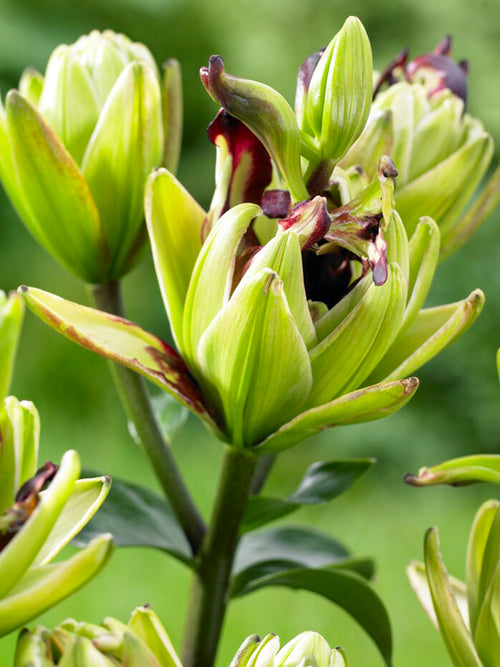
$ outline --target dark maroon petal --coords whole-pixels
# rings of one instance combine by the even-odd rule
[[[300,89],[306,92],[309,90],[309,85],[315,69],[319,61],[325,50],[325,46],[323,48],[308,56],[299,69],[297,79],[297,89]]]
[[[298,234],[300,242],[301,249],[310,248],[320,241],[328,231],[332,221],[327,209],[327,203],[324,197],[317,196],[313,200],[301,202],[294,207],[290,215],[278,222],[283,230],[293,230]]]
[[[382,86],[386,83],[392,85],[398,81],[394,76],[394,70],[401,68],[405,68],[409,53],[409,49],[403,48],[393,61],[391,61],[387,67],[381,73],[373,91],[373,98],[375,98]]]
[[[232,173],[224,209],[221,211],[221,215],[231,206],[241,203],[253,203],[260,204],[264,190],[270,183],[272,176],[271,158],[261,142],[245,124],[232,116],[222,108],[208,128],[208,138],[216,146],[218,138],[222,136],[232,157]]]
[[[431,96],[443,90],[448,89],[463,100],[465,104],[467,97],[467,68],[444,55],[434,53],[423,55],[413,60],[407,67],[407,73],[410,80],[417,78],[423,71],[431,69],[435,72],[437,79],[437,85],[430,92]]]

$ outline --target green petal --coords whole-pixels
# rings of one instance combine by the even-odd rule
[[[401,324],[406,300],[406,285],[398,265],[392,264],[388,268],[388,278],[385,284],[381,286],[371,285],[366,294],[348,316],[324,339],[310,352],[311,364],[313,372],[313,386],[308,402],[308,407],[314,407],[352,390],[359,386],[373,369],[392,342]]]
[[[157,615],[153,612],[151,608],[145,606],[136,608],[133,612],[128,625],[133,632],[150,648],[159,661],[161,667],[183,667],[166,632]]]
[[[125,632],[123,638],[122,660],[124,665],[131,667],[162,667],[162,666],[148,646],[132,632]]]
[[[277,273],[283,282],[284,291],[290,311],[303,338],[308,348],[317,343],[316,333],[310,314],[306,296],[303,276],[301,248],[297,234],[293,232],[284,232],[276,235],[253,259],[249,269],[245,275],[245,278],[256,275],[262,268],[268,268]]]
[[[131,63],[120,75],[107,100],[83,158],[82,171],[99,210],[105,235],[110,247],[112,256],[112,277],[119,277],[128,269],[141,245],[141,229],[143,221],[143,201],[145,180],[152,168],[161,165],[163,149],[163,136],[161,94],[157,79],[149,67],[139,63]]]
[[[100,571],[112,553],[113,547],[110,535],[103,535],[94,539],[88,546],[67,560],[53,564],[31,568],[15,588],[11,590],[8,596],[0,601],[0,637],[18,628],[70,595],[80,588]]]
[[[15,397],[8,397],[4,401],[0,411],[0,430],[1,438],[0,461],[0,515],[14,503],[15,496],[22,484],[35,475],[37,468],[40,422],[39,415],[33,403],[26,401],[19,402]]]
[[[426,568],[424,564],[413,560],[407,568],[407,573],[411,586],[423,608],[434,625],[439,631],[439,626],[434,607],[427,576]],[[467,601],[467,588],[463,582],[453,577],[448,576],[449,585],[459,610],[461,616],[467,625],[468,614]]]
[[[20,291],[30,309],[47,324],[66,337],[100,355],[125,366],[143,375],[169,393],[204,420],[213,425],[212,421],[208,414],[199,390],[191,380],[183,360],[162,340],[125,319],[68,301],[44,291],[33,288],[21,287]]]
[[[236,252],[243,235],[253,219],[262,212],[256,204],[241,204],[232,208],[219,219],[204,243],[193,271],[185,303],[183,331],[183,354],[195,367],[196,351],[201,336],[229,298],[231,293]]]
[[[20,212],[26,225],[37,240],[69,270],[90,283],[99,282],[106,273],[106,257],[107,251],[97,208],[87,185],[76,164],[59,140],[37,111],[15,91],[10,91],[7,97],[6,110],[7,126],[19,180],[19,186],[22,190]],[[18,203],[17,195],[14,204]]]
[[[75,637],[73,642],[65,648],[63,655],[58,663],[58,667],[111,667],[117,663],[106,657],[97,649],[89,638],[83,637]]]
[[[461,614],[449,580],[448,574],[439,551],[439,541],[437,529],[433,528],[427,531],[425,539],[425,560],[429,586],[439,627],[446,647],[454,665],[458,667],[484,667],[475,649],[474,643]]]
[[[7,298],[4,293],[0,291],[0,401],[8,394],[11,382],[20,333],[24,314],[24,305],[21,299],[12,292]]]
[[[480,584],[482,568],[486,546],[493,522],[497,514],[500,503],[494,500],[489,500],[481,506],[476,515],[470,532],[467,550],[466,573],[468,603],[470,618],[470,627],[472,632],[475,633],[479,613],[482,602],[480,598]]]
[[[375,175],[377,171],[377,164],[381,155],[390,155],[392,146],[392,112],[388,109],[379,111],[374,110],[366,125],[362,133],[339,164],[342,169],[346,169],[352,166],[361,166],[368,179],[372,179]]]
[[[38,108],[43,117],[71,155],[77,164],[81,163],[86,147],[99,117],[100,107],[93,83],[86,68],[79,61],[75,56],[74,51],[68,46],[60,45],[52,54],[48,63],[42,93],[39,101]]]
[[[147,182],[145,204],[145,212],[158,281],[171,326],[172,332],[178,348],[182,350],[182,321],[186,296],[192,272],[201,247],[201,228],[206,215],[203,210],[171,173],[164,169],[152,173]]]
[[[48,641],[45,639],[49,631],[42,627],[37,627],[34,631],[22,630],[18,638],[14,660],[14,667],[54,667],[55,663],[48,655]]]
[[[401,408],[412,398],[418,387],[418,378],[409,379],[380,384],[354,391],[324,405],[308,410],[286,424],[259,445],[259,451],[265,451],[274,452],[283,450],[301,442],[317,433],[334,426],[358,423],[379,419],[394,413]]]
[[[284,422],[295,415],[307,396],[311,385],[311,372],[307,350],[289,310],[281,281],[275,273],[268,269],[264,269],[256,276],[241,283],[226,306],[215,319],[200,340],[198,355],[203,382],[217,404],[222,408],[233,444],[243,446],[255,445]]]
[[[497,559],[496,566],[489,581],[489,585],[485,593],[480,609],[474,634],[475,645],[483,663],[489,667],[499,667],[500,663],[500,560]]]
[[[444,245],[447,241],[446,236],[456,222],[458,216],[482,179],[491,159],[493,149],[492,138],[483,132],[475,138],[469,141],[449,157],[416,179],[399,189],[396,195],[396,205],[409,233],[413,232],[420,217],[425,214],[431,217],[439,224]]]
[[[429,217],[422,217],[419,222],[410,240],[408,248],[409,263],[409,299],[406,307],[404,320],[398,335],[398,340],[417,315],[423,305],[431,286],[439,257],[440,241],[440,234],[438,225]]]
[[[77,453],[70,449],[64,454],[58,471],[33,513],[22,528],[0,553],[0,598],[10,591],[19,581],[33,562],[53,528],[66,502],[74,489],[75,482],[80,472],[80,462]]]
[[[405,333],[393,346],[387,353],[373,373],[370,379],[374,381],[389,380],[395,379],[412,373],[447,347],[470,327],[481,312],[484,302],[484,294],[479,290],[475,290],[466,300],[443,306],[421,310]]]
[[[57,520],[55,525],[35,559],[33,565],[44,565],[51,561],[80,531],[90,520],[107,497],[111,486],[111,480],[108,476],[98,478],[77,480],[73,491]],[[44,491],[40,495],[41,499],[48,492]]]
[[[162,65],[163,73],[162,98],[163,102],[164,136],[164,146],[162,163],[172,174],[176,174],[181,150],[182,138],[183,112],[183,104],[181,70],[179,62],[174,59],[169,59]]]
[[[21,95],[26,99],[34,106],[38,106],[44,83],[44,76],[36,70],[28,66],[23,72],[20,79],[18,88]]]
[[[445,259],[461,247],[480,227],[489,217],[497,207],[500,201],[500,166],[495,171],[486,185],[472,205],[466,212],[461,219],[457,222],[446,236],[442,245],[441,252],[441,259]]]
[[[500,455],[471,455],[446,461],[440,464],[430,467],[421,467],[417,476],[409,474],[405,476],[405,481],[411,485],[424,487],[433,485],[444,484],[455,486],[463,486],[483,482],[500,484]]]

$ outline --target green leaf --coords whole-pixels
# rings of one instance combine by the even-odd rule
[[[433,308],[424,309],[419,312],[403,336],[391,347],[370,377],[371,381],[392,380],[412,373],[442,351],[467,330],[479,315],[484,304],[484,293],[480,290],[476,290],[462,301]]]
[[[432,528],[427,531],[425,539],[425,558],[428,580],[435,611],[442,637],[453,663],[457,667],[484,667],[476,651],[473,640],[466,626],[465,621],[461,614],[449,580],[448,574],[439,551],[438,529]]]
[[[14,90],[7,95],[6,108],[7,127],[19,181],[18,187],[22,190],[20,212],[26,225],[37,240],[69,270],[90,283],[100,282],[106,277],[108,252],[97,207],[83,176],[73,159],[60,141],[38,112]]]
[[[69,450],[63,456],[59,469],[31,515],[21,529],[0,553],[0,599],[16,586],[27,570],[35,560],[39,552],[52,531],[57,520],[74,489],[75,483],[79,476],[80,470],[80,463],[78,455],[75,451]]]
[[[213,425],[205,407],[199,390],[190,378],[184,362],[175,351],[160,339],[125,319],[68,301],[44,291],[23,286],[20,291],[28,307],[47,324],[66,337],[100,355],[125,366],[143,375],[169,393],[204,420]]]
[[[182,336],[182,328],[184,305],[192,272],[202,245],[201,236],[202,225],[206,215],[204,211],[178,181],[165,168],[152,173],[146,184],[145,207],[146,220],[151,241],[152,252],[158,280],[174,338],[179,349],[183,349]]]
[[[297,413],[311,387],[311,370],[306,347],[288,307],[283,288],[283,283],[275,273],[268,269],[262,269],[257,275],[241,282],[228,303],[211,324],[200,340],[198,355],[204,389],[224,414],[227,429],[234,445],[253,446]]]
[[[340,569],[311,569],[298,567],[283,572],[271,573],[253,582],[244,592],[256,591],[267,586],[283,586],[289,588],[306,590],[319,595],[338,605],[350,614],[372,638],[384,659],[386,665],[391,666],[392,644],[392,636],[389,618],[384,605],[376,593],[364,579],[353,572]]]
[[[186,564],[192,565],[192,551],[176,519],[168,502],[144,487],[119,479],[114,478],[112,488],[106,501],[99,511],[81,532],[72,541],[78,546],[86,546],[95,536],[105,533],[111,533],[117,546],[136,546],[157,548],[166,552]]]
[[[228,300],[231,294],[236,253],[242,237],[252,220],[261,213],[260,207],[254,204],[240,204],[226,212],[212,229],[202,247],[193,271],[185,301],[183,332],[182,338],[183,344],[182,353],[195,367],[196,352],[201,336]]]
[[[478,616],[480,610],[479,591],[481,577],[481,573],[486,546],[493,522],[497,513],[500,503],[495,500],[489,500],[481,506],[475,516],[469,537],[467,551],[466,572],[468,604],[470,620],[470,627],[473,634],[476,628]]]
[[[314,463],[306,472],[297,489],[285,499],[261,496],[250,496],[241,528],[241,532],[248,532],[270,522],[294,512],[303,505],[310,505],[323,504],[329,502],[349,489],[358,478],[370,469],[375,462],[375,459],[352,459],[325,463],[321,462]]]
[[[138,249],[143,221],[144,181],[152,168],[161,166],[163,147],[163,137],[161,93],[156,76],[149,66],[136,62],[128,65],[117,80],[105,104],[84,156],[82,164],[82,171],[99,210],[104,232],[111,250],[111,277],[118,278],[129,266]]]
[[[409,474],[405,476],[405,481],[414,486],[428,486],[440,484],[448,484],[454,486],[463,486],[480,482],[500,484],[500,455],[486,455],[480,454],[452,459],[431,467],[422,467],[419,471],[417,476]]]
[[[26,574],[8,596],[0,600],[0,637],[18,628],[21,627],[32,619],[70,595],[80,588],[98,573],[108,560],[113,550],[113,544],[109,535],[102,535],[90,543],[87,547],[70,558],[62,562],[30,568]]]
[[[286,449],[324,430],[335,426],[365,422],[379,419],[390,415],[400,409],[412,398],[418,387],[418,378],[410,378],[390,382],[382,383],[357,390],[316,408],[304,412],[281,427],[258,445],[260,451],[276,452]]]

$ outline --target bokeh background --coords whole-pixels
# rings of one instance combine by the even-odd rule
[[[312,461],[355,456],[375,456],[379,464],[343,497],[326,507],[303,510],[294,521],[318,526],[345,542],[356,553],[373,555],[378,563],[376,587],[389,609],[394,629],[396,666],[440,667],[449,663],[438,636],[414,598],[404,572],[411,558],[421,558],[424,530],[431,525],[441,526],[442,550],[451,573],[463,578],[466,540],[472,518],[481,501],[500,494],[496,487],[418,490],[403,485],[402,474],[447,458],[474,452],[497,452],[500,444],[500,393],[494,360],[500,341],[500,215],[498,211],[463,250],[440,267],[428,304],[433,305],[462,298],[477,286],[484,289],[487,299],[482,316],[464,338],[419,372],[421,387],[414,400],[399,414],[377,423],[327,432],[282,455],[265,490],[280,495],[290,491]],[[199,83],[198,70],[214,52],[224,55],[228,71],[269,83],[293,102],[296,69],[308,54],[328,42],[350,13],[360,16],[371,37],[376,67],[382,67],[406,44],[414,55],[430,50],[447,33],[454,35],[454,54],[470,61],[470,112],[482,119],[500,147],[500,4],[495,0],[430,0],[387,2],[380,0],[190,0],[0,0],[0,84],[2,95],[17,82],[24,67],[29,64],[43,71],[49,54],[58,43],[70,42],[91,29],[113,28],[149,45],[159,62],[173,56],[182,61],[185,92],[185,136],[179,177],[204,206],[209,203],[213,180],[214,151],[204,132],[216,109]],[[60,338],[28,313],[25,323],[13,391],[20,398],[34,400],[42,416],[42,458],[58,460],[65,449],[76,447],[87,467],[158,488],[139,448],[131,439],[104,361]],[[50,626],[68,615],[95,622],[110,614],[125,620],[134,605],[150,602],[162,618],[175,644],[180,648],[190,573],[158,551],[130,549],[117,552],[108,567],[92,584],[39,619]],[[323,600],[306,593],[267,589],[231,604],[217,664],[223,667],[246,634],[274,632],[285,640],[305,629],[318,630],[332,643],[345,646],[354,667],[378,667],[383,664],[371,642],[347,615]],[[55,264],[24,230],[2,191],[0,195],[0,287],[8,291],[25,282],[84,303],[88,297],[83,286]],[[173,444],[178,461],[205,516],[209,513],[222,452],[220,445],[191,417]],[[128,316],[166,339],[169,333],[148,250],[139,266],[127,278],[124,285]],[[11,665],[15,636],[0,640],[0,666]]]

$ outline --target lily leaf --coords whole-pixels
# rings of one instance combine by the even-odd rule
[[[317,462],[310,466],[295,492],[285,499],[261,496],[250,496],[240,532],[247,532],[255,529],[265,524],[292,513],[304,505],[311,505],[327,503],[350,488],[357,479],[371,468],[375,461],[374,459],[350,459],[352,460],[335,461],[326,463]]]
[[[192,565],[192,551],[176,519],[168,502],[144,487],[119,479],[114,478],[112,488],[106,501],[88,524],[72,541],[78,546],[86,546],[95,536],[105,533],[112,533],[115,544],[120,547],[136,546],[157,548],[166,552],[186,564]]]
[[[77,343],[104,357],[121,364],[143,375],[166,391],[172,394],[184,405],[210,424],[213,422],[207,412],[199,389],[191,379],[184,362],[174,350],[159,338],[149,333],[125,319],[68,301],[44,291],[23,286],[19,290],[29,308],[46,323],[64,336]]]

